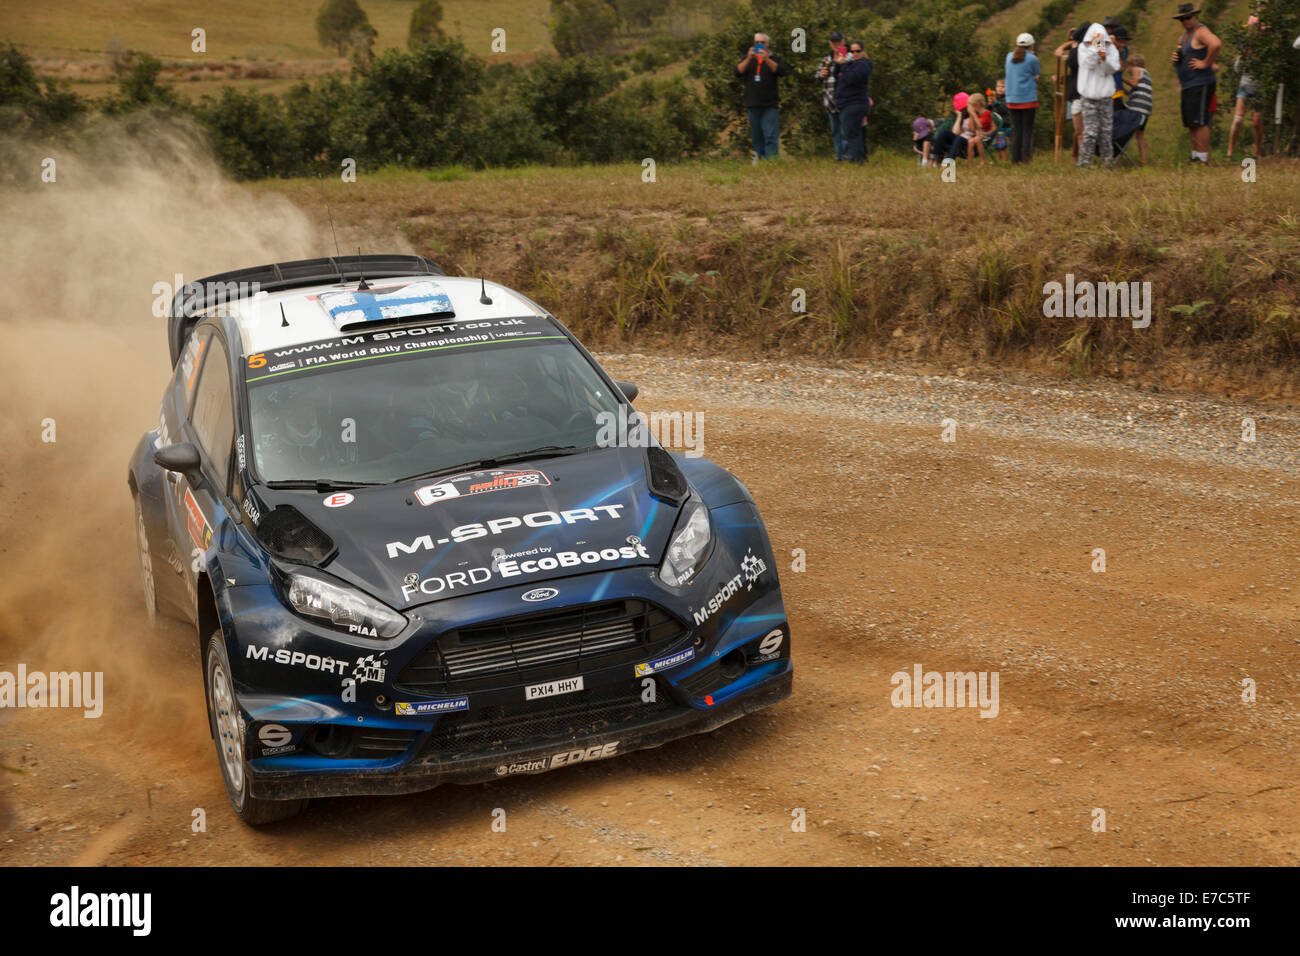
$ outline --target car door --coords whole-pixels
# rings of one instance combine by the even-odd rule
[[[189,406],[183,427],[184,439],[200,449],[201,469],[196,475],[178,476],[175,485],[175,528],[179,546],[185,553],[183,572],[193,592],[199,574],[204,568],[208,552],[215,546],[218,533],[230,519],[230,486],[233,476],[235,421],[229,358],[223,337],[214,328],[202,347],[197,379],[189,389]]]

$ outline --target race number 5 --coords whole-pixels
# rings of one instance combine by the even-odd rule
[[[252,369],[261,368],[267,365],[265,353],[257,353],[248,357],[248,368]]]

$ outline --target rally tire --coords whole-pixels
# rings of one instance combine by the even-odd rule
[[[244,752],[240,715],[221,630],[218,628],[210,637],[204,653],[205,682],[210,728],[217,752],[218,762],[229,800],[238,817],[247,825],[258,826],[293,817],[303,809],[307,800],[267,800],[253,796],[250,791],[250,772]]]
[[[144,606],[150,628],[158,628],[157,583],[152,552],[139,496],[133,498],[135,518],[135,528]]]

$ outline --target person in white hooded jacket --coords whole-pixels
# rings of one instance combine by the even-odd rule
[[[1105,26],[1099,23],[1092,23],[1078,48],[1079,73],[1077,81],[1084,127],[1084,135],[1078,158],[1078,167],[1091,165],[1095,149],[1108,168],[1114,164],[1112,133],[1114,110],[1112,99],[1115,92],[1114,73],[1120,69],[1120,58],[1118,49],[1108,36]]]

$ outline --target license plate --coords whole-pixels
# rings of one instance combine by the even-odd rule
[[[584,685],[582,676],[525,686],[525,700],[532,700],[562,695],[583,690]]]

